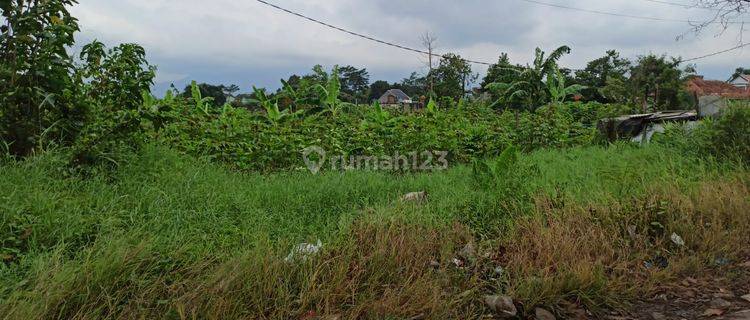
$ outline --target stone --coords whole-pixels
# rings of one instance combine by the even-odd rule
[[[750,294],[745,294],[747,295],[743,295],[741,298],[749,302],[750,302]]]
[[[493,295],[489,295],[484,297],[484,302],[495,314],[505,318],[515,317],[518,313],[517,309],[513,302],[513,299],[507,296]]]
[[[503,267],[501,266],[497,266],[493,271],[497,277],[501,277],[503,276],[505,271]]]
[[[682,237],[675,233],[672,233],[671,237],[670,238],[672,242],[676,245],[680,247],[685,246],[685,243]]]
[[[453,258],[452,261],[455,267],[460,268],[462,268],[465,264],[463,260],[457,258]]]
[[[285,259],[285,262],[294,262],[298,260],[305,261],[309,258],[318,253],[322,249],[323,245],[319,239],[316,244],[302,243],[293,249]]]
[[[406,202],[422,203],[427,201],[427,196],[428,198],[427,192],[423,191],[419,192],[412,192],[405,195],[401,197],[401,201]]]

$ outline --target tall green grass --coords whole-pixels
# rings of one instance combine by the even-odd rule
[[[595,147],[541,151],[520,156],[524,171],[513,178],[521,179],[523,187],[513,191],[528,197],[510,197],[491,188],[481,188],[469,167],[460,166],[441,172],[414,174],[395,174],[384,172],[327,172],[319,176],[305,172],[290,172],[265,175],[229,171],[223,167],[194,159],[160,147],[150,147],[128,161],[112,175],[90,178],[74,177],[59,169],[64,158],[52,153],[19,162],[8,162],[0,166],[0,238],[4,262],[0,267],[0,306],[6,298],[19,302],[20,296],[44,292],[48,300],[58,293],[58,303],[73,309],[96,302],[68,295],[78,290],[90,291],[97,282],[125,281],[128,289],[116,294],[137,294],[139,290],[154,290],[153,283],[179,283],[179,274],[201,273],[200,264],[208,268],[249,254],[258,273],[264,270],[258,259],[282,258],[296,243],[321,241],[331,250],[345,249],[356,224],[383,221],[408,221],[418,228],[450,229],[456,222],[467,225],[472,238],[497,239],[509,234],[517,218],[533,215],[537,205],[534,199],[551,199],[562,203],[599,204],[647,197],[654,186],[667,185],[690,191],[702,182],[734,174],[728,166],[686,156],[674,150],[654,145],[647,146],[615,145],[610,147]],[[423,205],[400,201],[401,195],[414,191],[427,191],[430,199]],[[137,296],[109,296],[107,303],[125,302]],[[34,286],[56,284],[56,292]],[[87,295],[106,298],[106,291]],[[281,305],[291,300],[279,297]],[[169,296],[170,292],[161,292],[156,296]]]
[[[166,245],[191,243],[198,254],[228,252],[231,248],[253,246],[259,239],[312,240],[329,238],[366,211],[394,212],[427,222],[446,223],[473,215],[496,211],[495,205],[505,200],[493,197],[493,190],[479,190],[468,167],[458,167],[442,172],[400,175],[383,172],[329,172],[315,176],[307,172],[293,172],[269,175],[231,172],[221,167],[178,155],[162,148],[152,147],[133,159],[110,178],[78,179],[57,171],[55,155],[49,155],[0,167],[3,220],[14,221],[28,227],[31,232],[27,239],[29,252],[61,245],[84,246],[101,237],[123,232],[148,234]],[[650,186],[664,183],[689,185],[723,173],[718,165],[683,156],[655,145],[644,148],[622,145],[610,147],[593,147],[556,151],[542,151],[522,156],[520,162],[529,164],[530,170],[523,175],[524,192],[559,196],[582,202],[604,202],[613,198],[637,197],[644,194]],[[399,199],[405,192],[428,191],[430,201],[424,207],[400,203]]]

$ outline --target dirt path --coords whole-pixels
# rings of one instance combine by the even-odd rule
[[[657,320],[703,319],[716,320],[750,320],[750,258],[744,262],[734,263],[722,268],[713,270],[698,278],[688,277],[676,283],[666,284],[660,287],[656,293],[638,302],[628,312],[612,312],[608,319],[615,320],[648,319]]]

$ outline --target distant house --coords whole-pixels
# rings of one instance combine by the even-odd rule
[[[694,96],[695,108],[698,112],[700,117],[714,116],[723,112],[728,106],[727,101],[734,100],[746,100],[750,99],[750,88],[747,84],[747,80],[744,80],[746,85],[742,85],[742,79],[750,77],[746,76],[740,76],[729,80],[731,81],[706,80],[701,76],[694,76],[687,80],[686,89]]]
[[[400,89],[390,89],[379,98],[379,102],[381,105],[388,106],[404,105],[408,105],[413,103],[412,99]]]
[[[750,75],[740,74],[741,75],[733,76],[728,82],[728,83],[738,88],[748,91],[750,90]]]
[[[697,98],[695,99],[705,96],[719,96],[729,98],[746,98],[750,97],[750,93],[747,89],[731,82],[727,82],[715,80],[705,80],[703,76],[694,76],[687,80],[686,86],[687,91],[693,94]]]

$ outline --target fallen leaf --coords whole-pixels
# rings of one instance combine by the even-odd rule
[[[750,302],[750,294],[745,294],[747,295],[743,295],[741,298],[749,302]]]

